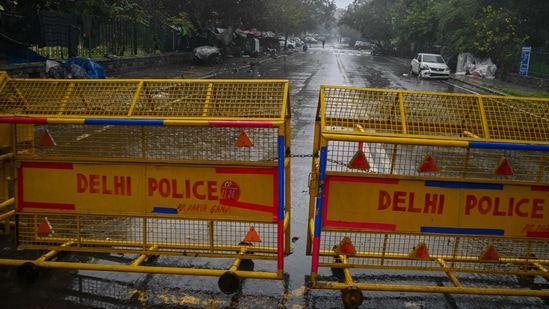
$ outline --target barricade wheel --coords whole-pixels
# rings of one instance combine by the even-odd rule
[[[357,308],[362,304],[363,300],[363,295],[361,290],[355,287],[349,287],[342,290],[342,300],[346,308]]]
[[[19,278],[26,281],[33,282],[38,278],[39,274],[39,270],[37,266],[34,263],[30,262],[26,262],[18,267],[17,272]]]
[[[234,272],[228,271],[221,275],[221,276],[218,281],[218,286],[219,288],[223,293],[228,295],[233,294],[238,291],[241,287],[241,283],[240,279]]]
[[[255,263],[250,259],[242,259],[238,267],[238,270],[251,271],[253,271]]]

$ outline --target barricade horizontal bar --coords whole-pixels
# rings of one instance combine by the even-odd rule
[[[351,285],[343,283],[333,282],[327,282],[325,283],[317,283],[313,285],[313,288],[318,289],[334,289],[343,290],[349,287],[355,287],[367,291],[407,292],[418,293],[433,293],[456,294],[488,295],[507,296],[524,296],[545,297],[549,296],[549,290],[535,290],[496,288],[468,287],[456,287],[413,285],[391,284],[376,284],[354,283]]]
[[[322,133],[322,136],[327,140],[343,141],[381,143],[390,143],[407,145],[442,146],[467,148],[469,145],[468,141],[464,140],[447,139],[429,138],[402,137],[392,136],[382,136],[382,134],[368,133],[354,134],[351,132],[346,132],[346,134],[342,134]]]
[[[149,119],[110,119],[85,119],[83,124],[90,125],[127,125],[148,126],[160,126],[164,125],[163,120]]]
[[[425,180],[425,186],[428,187],[454,188],[469,189],[474,189],[495,190],[503,190],[504,186],[503,184],[480,183],[464,182],[441,181]]]
[[[43,117],[0,117],[0,123],[42,124],[74,124],[97,125],[118,125],[141,126],[200,126],[223,127],[229,127],[272,128],[282,126],[285,121],[279,121],[274,118],[270,120],[214,120],[186,119],[150,119],[126,117],[118,118],[75,118]]]
[[[228,270],[222,269],[181,268],[177,267],[158,266],[126,265],[101,264],[65,262],[32,260],[12,259],[0,259],[0,265],[11,266],[20,266],[26,263],[32,263],[39,267],[78,270],[112,271],[123,272],[147,273],[160,274],[189,275],[204,276],[221,276]],[[244,278],[267,279],[279,279],[283,278],[276,272],[248,271],[235,270],[234,273],[239,276]]]
[[[442,227],[426,226],[421,228],[420,232],[425,233],[434,233],[457,234],[461,234],[468,235],[466,234],[475,235],[495,235],[504,236],[504,230],[498,229],[492,229],[470,228],[456,228]]]
[[[509,143],[487,142],[482,142],[470,141],[469,143],[471,148],[492,149],[520,150],[535,151],[549,151],[549,145],[539,144],[525,144]]]

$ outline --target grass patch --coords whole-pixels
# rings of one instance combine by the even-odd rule
[[[522,97],[546,98],[549,98],[549,92],[539,91],[521,91],[516,89],[510,88],[502,88],[494,87],[489,85],[483,84],[483,87],[489,88],[506,94],[511,96]]]
[[[514,89],[503,89],[499,90],[501,91],[512,96],[525,97],[545,98],[549,98],[549,93],[547,92],[537,91],[529,92],[525,92]]]

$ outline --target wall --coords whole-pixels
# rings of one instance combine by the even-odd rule
[[[194,56],[190,53],[183,53],[175,52],[173,53],[168,53],[154,54],[143,56],[126,56],[109,59],[105,58],[99,59],[92,59],[105,68],[107,76],[134,71],[146,68],[158,66],[186,64],[192,62]],[[45,77],[45,62],[39,62],[35,63],[0,65],[0,71],[6,71],[10,77],[19,78],[41,78]]]

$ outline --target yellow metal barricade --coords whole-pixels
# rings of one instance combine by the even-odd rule
[[[230,295],[240,288],[240,278],[280,279],[284,278],[283,257],[290,252],[290,160],[289,156],[290,140],[289,83],[283,80],[84,80],[10,79],[4,73],[0,89],[0,123],[8,124],[15,137],[10,152],[14,154],[16,189],[17,242],[20,249],[51,250],[43,256],[31,261],[0,259],[0,264],[19,266],[19,274],[34,280],[39,267],[218,276],[220,290]],[[110,265],[49,261],[60,251],[138,254],[132,265]],[[227,267],[223,269],[202,269],[195,265],[185,268],[142,265],[145,258],[158,255],[227,259]],[[264,261],[266,270],[247,269],[250,260]]]
[[[13,191],[9,189],[13,187],[13,154],[11,150],[13,133],[10,125],[4,124],[0,124],[0,234],[7,234],[11,233],[14,223],[13,218],[15,213]]]
[[[349,308],[362,304],[364,290],[500,295],[549,296],[549,290],[543,286],[530,289],[516,284],[516,278],[549,280],[549,100],[542,99],[371,89],[323,85],[320,90],[310,183],[309,227],[307,253],[312,256],[311,285],[313,289],[337,289],[342,291],[343,301]],[[445,275],[441,280],[436,272]]]

